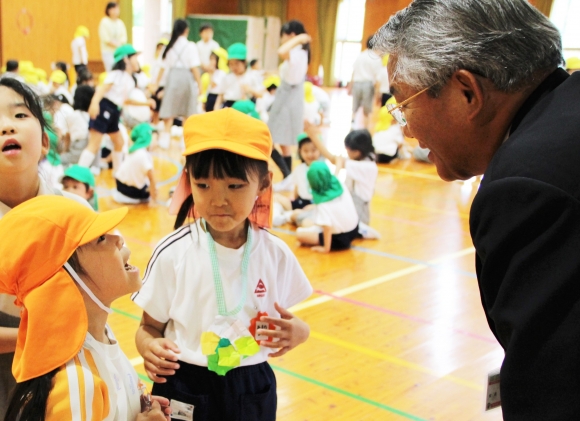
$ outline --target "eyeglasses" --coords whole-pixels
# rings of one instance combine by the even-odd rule
[[[407,121],[405,117],[404,112],[401,107],[403,107],[411,102],[415,98],[421,94],[429,90],[433,86],[430,86],[420,91],[414,95],[402,102],[398,104],[387,104],[387,110],[395,119],[401,126],[407,126]]]

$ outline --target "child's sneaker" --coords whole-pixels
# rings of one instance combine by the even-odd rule
[[[380,239],[381,237],[380,233],[376,230],[366,224],[359,222],[359,224],[358,233],[365,239]]]

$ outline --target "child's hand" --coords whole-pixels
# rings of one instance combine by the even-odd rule
[[[311,250],[314,251],[321,253],[329,253],[330,251],[331,250],[327,250],[324,246],[315,246],[311,247]]]
[[[292,349],[306,341],[309,335],[310,330],[308,324],[303,321],[282,307],[276,302],[275,307],[280,314],[282,318],[275,318],[267,316],[261,317],[261,321],[272,324],[280,328],[280,330],[273,330],[259,329],[256,334],[280,339],[276,342],[266,341],[260,341],[260,345],[270,348],[281,348],[276,352],[269,355],[272,357],[278,357],[283,355]]]
[[[169,421],[170,418],[165,414],[158,400],[153,400],[151,409],[138,415],[135,421]]]
[[[153,395],[152,394],[151,399],[153,405],[153,402],[158,402],[160,406],[162,411],[165,415],[167,421],[170,421],[170,417],[172,413],[172,410],[170,406],[170,402],[167,398],[160,396]]]
[[[179,360],[176,354],[181,352],[174,342],[165,338],[156,338],[148,341],[144,348],[144,352],[142,354],[144,361],[144,367],[149,378],[156,383],[164,383],[168,380],[159,376],[167,376],[175,374],[175,370],[179,369],[179,365],[175,362]]]
[[[88,111],[91,119],[95,120],[98,116],[100,111],[100,107],[99,104],[91,104]]]
[[[154,110],[156,108],[156,104],[155,100],[151,98],[151,99],[148,100],[148,104],[151,109]]]

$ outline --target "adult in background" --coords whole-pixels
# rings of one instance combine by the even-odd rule
[[[99,25],[99,34],[102,58],[105,69],[107,72],[111,70],[114,64],[114,53],[117,48],[127,43],[127,34],[125,25],[121,19],[119,19],[120,13],[120,7],[118,3],[114,2],[107,3],[105,11],[106,15],[101,21]]]
[[[560,35],[552,23],[525,0],[415,0],[409,7],[396,14],[378,32],[373,40],[376,49],[390,54],[388,65],[392,92],[399,104],[391,110],[408,136],[418,138],[420,146],[430,149],[429,157],[444,180],[466,179],[484,173],[483,181],[471,207],[470,228],[476,251],[476,267],[482,302],[489,325],[505,352],[500,377],[500,389],[504,420],[547,421],[580,419],[580,198],[578,157],[580,153],[580,74],[570,76],[559,66],[563,61]]]
[[[164,86],[164,93],[159,112],[159,118],[164,120],[165,128],[159,139],[159,145],[164,148],[169,147],[171,125],[175,117],[188,117],[197,111],[197,98],[201,84],[199,67],[200,61],[197,47],[194,42],[188,41],[189,25],[185,19],[177,19],[174,24],[170,40],[162,55],[163,62],[156,81],[155,87]]]

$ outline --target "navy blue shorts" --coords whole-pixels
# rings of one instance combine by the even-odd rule
[[[358,237],[358,223],[354,230],[348,232],[336,234],[332,234],[331,243],[331,251],[336,251],[349,249],[353,240]],[[323,233],[319,233],[319,244],[324,246],[324,237]]]
[[[275,421],[277,405],[276,379],[273,371],[267,362],[255,365],[239,367],[230,371],[224,376],[220,376],[204,367],[189,364],[179,361],[180,367],[173,376],[167,376],[167,382],[162,384],[157,383],[153,385],[152,394],[194,405],[194,421],[200,421],[249,420],[254,421]]]
[[[89,123],[89,129],[91,129],[104,134],[114,133],[119,131],[119,120],[121,111],[115,103],[103,97],[99,104],[100,112],[96,119],[91,119]]]

